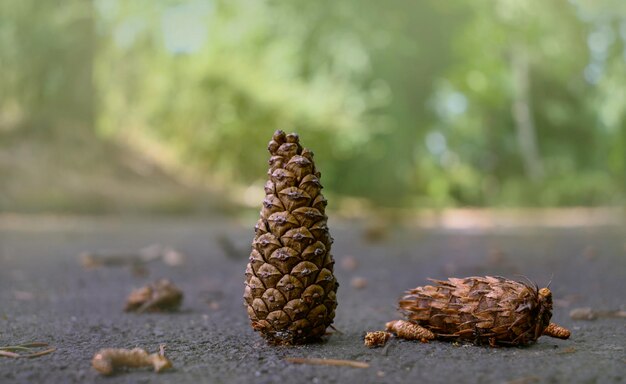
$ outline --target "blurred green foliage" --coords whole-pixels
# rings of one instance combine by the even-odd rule
[[[404,207],[602,205],[623,203],[626,185],[626,2],[615,0],[534,0],[390,1],[224,0],[188,1],[162,0],[70,0],[64,1],[0,0],[0,131],[33,125],[41,129],[86,129],[116,140],[146,139],[169,151],[180,166],[209,176],[214,183],[261,186],[266,172],[266,143],[275,129],[299,132],[305,145],[313,149],[329,194],[362,197],[382,205]]]

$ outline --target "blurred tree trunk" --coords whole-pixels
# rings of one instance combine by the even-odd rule
[[[516,126],[517,140],[525,171],[527,176],[534,182],[542,180],[544,176],[544,170],[543,163],[538,148],[536,130],[531,106],[530,93],[528,53],[523,45],[518,45],[512,50],[511,65],[513,93],[512,115]]]

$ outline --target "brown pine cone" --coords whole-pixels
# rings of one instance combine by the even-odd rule
[[[537,286],[497,277],[482,277],[450,278],[446,281],[432,280],[435,284],[411,289],[399,302],[400,309],[410,321],[432,332],[438,339],[451,340],[468,340],[477,344],[504,345],[525,345],[536,341],[548,326],[552,315],[552,293],[547,287],[539,290]]]
[[[244,298],[253,329],[259,331],[271,344],[300,344],[319,340],[333,321],[337,304],[336,295],[338,284],[333,273],[334,262],[330,249],[333,240],[329,233],[325,212],[326,200],[321,193],[320,173],[316,171],[312,152],[300,146],[298,134],[286,134],[280,130],[275,132],[268,148],[271,155],[269,162],[268,180],[265,186],[266,197],[263,201],[259,219],[255,227],[255,236],[246,273]]]

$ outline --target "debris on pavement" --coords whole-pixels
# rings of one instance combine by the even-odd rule
[[[172,363],[165,355],[165,346],[161,345],[158,352],[150,354],[145,350],[140,348],[128,349],[121,349],[107,348],[99,350],[94,356],[92,360],[92,365],[95,370],[104,375],[110,375],[121,368],[136,368],[153,366],[155,372],[159,373],[167,369],[172,368]]]
[[[626,311],[622,310],[595,310],[589,307],[582,307],[570,310],[570,315],[571,319],[576,320],[595,320],[599,318],[626,318]]]
[[[575,353],[577,351],[575,347],[567,347],[560,351],[559,354],[566,354]]]
[[[11,346],[0,346],[0,356],[14,358],[32,358],[46,355],[52,353],[57,349],[54,347],[50,347],[48,343],[38,342],[34,342],[32,343],[28,343]],[[36,350],[42,348],[46,348],[42,350]]]
[[[391,336],[391,333],[384,331],[376,331],[372,332],[367,332],[364,338],[364,345],[370,348],[380,347],[384,346]]]
[[[296,364],[320,365],[337,366],[342,366],[356,368],[369,368],[369,363],[359,361],[351,360],[330,359],[314,358],[285,358],[285,361]]]
[[[178,266],[184,264],[186,258],[182,253],[171,247],[158,244],[153,244],[136,251],[131,252],[117,251],[87,251],[83,252],[79,255],[79,259],[84,268],[89,269],[104,267],[140,267],[154,261],[161,261],[170,266]]]
[[[135,312],[139,313],[146,312],[175,311],[180,307],[183,299],[183,293],[180,289],[167,279],[160,279],[153,283],[135,290],[128,297],[124,310],[127,312]]]
[[[353,279],[352,277],[350,284],[352,288],[357,289],[363,289],[367,287],[368,283],[367,279],[363,277],[354,277]]]

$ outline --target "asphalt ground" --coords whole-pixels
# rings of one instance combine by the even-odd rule
[[[626,320],[622,318],[600,318],[593,321],[572,320],[569,315],[571,308],[590,307],[597,310],[626,309],[626,227],[600,226],[565,229],[536,227],[478,230],[444,230],[399,226],[377,228],[374,233],[357,221],[330,221],[339,290],[334,332],[324,343],[290,347],[270,347],[250,327],[242,299],[244,272],[255,220],[181,219],[147,218],[143,219],[85,218],[41,221],[36,216],[16,224],[6,219],[0,227],[0,346],[31,342],[46,342],[57,348],[53,353],[33,359],[0,357],[0,383],[335,383],[546,383],[609,383],[626,381]],[[550,281],[555,303],[552,320],[572,330],[570,341],[541,337],[536,344],[527,347],[495,348],[436,341],[427,344],[391,339],[384,348],[370,349],[363,346],[364,332],[382,329],[387,321],[400,318],[395,304],[405,290],[427,283],[426,278],[464,277],[474,275],[500,275],[520,280],[522,274],[544,286]],[[96,351],[104,347],[157,349],[163,343],[175,369],[157,375],[148,369],[134,369],[105,378],[91,368],[90,361]],[[154,243],[172,246],[185,255],[183,263],[174,267],[158,260],[148,263],[141,271],[125,266],[85,269],[77,255],[85,251],[131,252]],[[131,290],[162,277],[169,278],[185,292],[184,302],[179,312],[158,314],[131,314],[123,312],[125,300]],[[369,368],[301,365],[284,361],[289,357],[357,360],[369,363]]]

